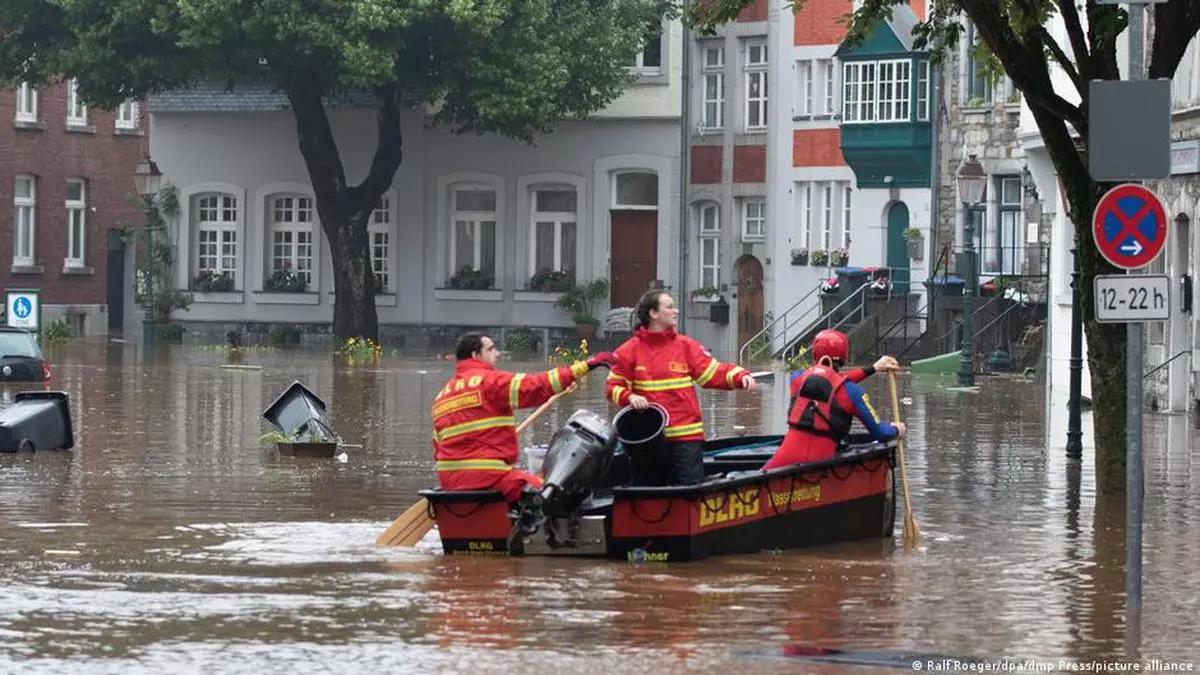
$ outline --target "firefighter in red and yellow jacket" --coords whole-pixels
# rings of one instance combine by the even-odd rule
[[[635,485],[697,484],[703,482],[705,475],[702,461],[705,435],[695,386],[712,389],[752,389],[757,385],[749,372],[737,365],[722,363],[713,357],[694,339],[676,333],[678,309],[670,294],[661,290],[651,290],[642,296],[636,309],[639,325],[634,335],[615,350],[615,357],[606,386],[606,392],[611,401],[621,407],[630,406],[641,411],[654,402],[667,410],[668,421],[661,450],[630,452]]]
[[[469,334],[460,338],[456,348],[456,373],[433,401],[433,445],[440,486],[445,490],[495,489],[501,491],[511,503],[518,500],[525,485],[541,486],[542,478],[514,469],[520,453],[514,422],[516,409],[539,406],[598,366],[609,366],[612,353],[601,353],[587,360],[537,374],[510,373],[494,368],[500,353],[487,335]]]

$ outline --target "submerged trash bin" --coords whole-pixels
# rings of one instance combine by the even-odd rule
[[[67,392],[21,392],[16,395],[14,404],[0,412],[0,452],[7,452],[70,449],[74,444],[69,409],[69,401]]]
[[[282,434],[292,437],[317,442],[335,443],[337,438],[328,421],[325,402],[298,381],[294,381],[263,413],[263,417],[277,427]]]

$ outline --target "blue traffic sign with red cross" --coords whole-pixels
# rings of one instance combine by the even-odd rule
[[[1165,245],[1167,230],[1167,218],[1160,199],[1154,192],[1138,184],[1122,184],[1107,191],[1097,203],[1093,219],[1093,235],[1098,251],[1114,266],[1128,270],[1140,268],[1155,260]]]

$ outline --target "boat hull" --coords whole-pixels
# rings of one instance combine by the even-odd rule
[[[866,444],[849,447],[831,460],[764,471],[758,470],[778,445],[779,436],[713,440],[707,446],[705,462],[709,482],[692,486],[646,487],[619,486],[601,491],[586,502],[575,519],[547,524],[556,529],[558,543],[549,546],[542,530],[528,536],[516,535],[509,507],[498,491],[422,491],[433,511],[445,553],[455,555],[551,555],[608,558],[642,562],[684,562],[720,555],[757,553],[892,536],[895,517],[895,445]]]

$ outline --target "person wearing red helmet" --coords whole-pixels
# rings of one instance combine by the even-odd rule
[[[849,432],[853,418],[858,418],[875,439],[882,441],[904,436],[906,429],[903,423],[878,422],[865,392],[859,384],[873,373],[898,369],[897,360],[890,356],[882,356],[870,367],[850,370],[843,374],[840,370],[849,357],[849,341],[843,333],[833,330],[823,330],[816,335],[811,346],[814,365],[805,371],[797,371],[790,377],[790,392],[794,401],[788,419],[789,428],[779,449],[762,468],[768,470],[797,463],[827,460],[834,456],[838,444]]]

